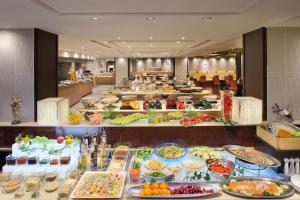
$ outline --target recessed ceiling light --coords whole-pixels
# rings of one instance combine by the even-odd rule
[[[122,38],[120,37],[116,38],[119,40]]]
[[[150,37],[148,38],[151,40],[154,38]]]
[[[90,19],[95,20],[100,20],[102,18],[98,17],[93,17]]]
[[[182,42],[178,41],[175,43],[179,44]]]
[[[155,20],[155,17],[146,17],[146,20]]]
[[[184,35],[183,37],[181,37],[182,40],[186,40],[185,39]]]
[[[213,18],[211,17],[201,17],[203,18],[201,19],[206,21],[207,20],[211,20]]]

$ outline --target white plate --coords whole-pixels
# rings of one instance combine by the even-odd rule
[[[295,175],[291,176],[291,183],[295,190],[300,193],[300,175]]]

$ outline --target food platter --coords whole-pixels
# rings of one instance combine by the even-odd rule
[[[70,198],[73,199],[100,199],[121,198],[124,186],[125,180],[126,175],[125,172],[114,172],[94,171],[96,172],[88,171],[90,172],[85,172],[73,191]]]
[[[198,159],[205,159],[203,160],[212,159],[222,159],[223,157],[223,156],[218,149],[210,147],[204,146],[193,146],[188,148],[188,151],[190,155]]]
[[[179,159],[184,157],[187,153],[187,152],[186,148],[178,144],[174,143],[165,143],[158,145],[155,149],[155,154],[163,159]]]
[[[148,196],[149,195],[141,195],[140,193],[141,189],[142,191],[143,185],[139,185],[128,188],[127,193],[128,196],[140,198],[153,199],[186,199],[193,198],[206,197],[216,195],[216,194],[221,192],[221,188],[218,184],[198,183],[175,182],[174,182],[170,183],[169,184],[169,188],[172,192],[171,194],[167,195],[159,195],[161,194]],[[198,193],[190,194],[174,194],[174,190],[177,188],[186,187],[190,187],[188,186],[200,187],[205,189],[206,190],[212,190],[209,192]]]
[[[251,147],[246,147],[235,145],[228,145],[224,146],[225,151],[226,150],[237,158],[243,161],[261,166],[266,167],[278,167],[282,164],[277,159],[269,155],[255,149]]]
[[[247,198],[262,199],[266,199],[285,198],[291,196],[294,192],[294,188],[290,185],[286,183],[277,180],[269,179],[258,177],[236,177],[231,179],[227,179],[222,185],[222,187],[223,191],[229,194],[240,197]],[[243,187],[243,191],[238,191],[242,189]],[[250,194],[252,193],[259,193],[257,194]],[[233,190],[238,190],[236,191],[231,191]]]

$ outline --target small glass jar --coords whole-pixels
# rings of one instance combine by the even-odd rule
[[[39,160],[39,164],[41,165],[45,165],[49,164],[49,157],[40,157]]]
[[[28,161],[27,161],[29,165],[36,165],[38,162],[38,157],[36,156],[30,156],[29,158],[28,156]]]
[[[10,154],[6,157],[6,164],[9,165],[16,165],[16,157],[15,157]]]
[[[50,157],[50,165],[59,165],[59,158],[57,157]]]
[[[16,161],[18,165],[25,165],[27,161],[28,157],[26,156],[21,156],[17,157]]]
[[[68,155],[60,157],[60,161],[61,165],[68,165],[69,164],[71,160],[71,156]]]

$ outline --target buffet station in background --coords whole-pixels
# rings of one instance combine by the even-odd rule
[[[100,73],[96,75],[94,75],[94,85],[114,85],[115,80],[114,73],[108,72],[110,73],[106,72],[104,73]]]
[[[221,90],[217,93],[199,86],[189,77],[181,81],[174,79],[167,75],[161,77],[136,75],[132,80],[125,79],[113,89],[100,96],[92,95],[81,99],[75,108],[69,97],[49,98],[37,101],[37,122],[23,124],[15,126],[0,122],[0,148],[7,153],[0,177],[0,182],[3,189],[0,197],[4,199],[16,198],[21,199],[41,198],[56,199],[126,199],[130,200],[143,199],[185,199],[198,198],[227,199],[252,198],[256,199],[275,198],[299,199],[300,195],[294,191],[300,191],[300,129],[292,124],[281,121],[262,122],[262,101],[256,98],[235,96],[235,90]],[[71,67],[70,72],[71,86],[79,82],[92,82],[87,75],[82,80]],[[61,88],[67,83],[63,80]]]
[[[115,85],[115,63],[114,59],[106,59],[108,60],[103,60],[97,61],[98,65],[95,68],[97,69],[94,69],[94,84],[95,86],[100,85]]]

